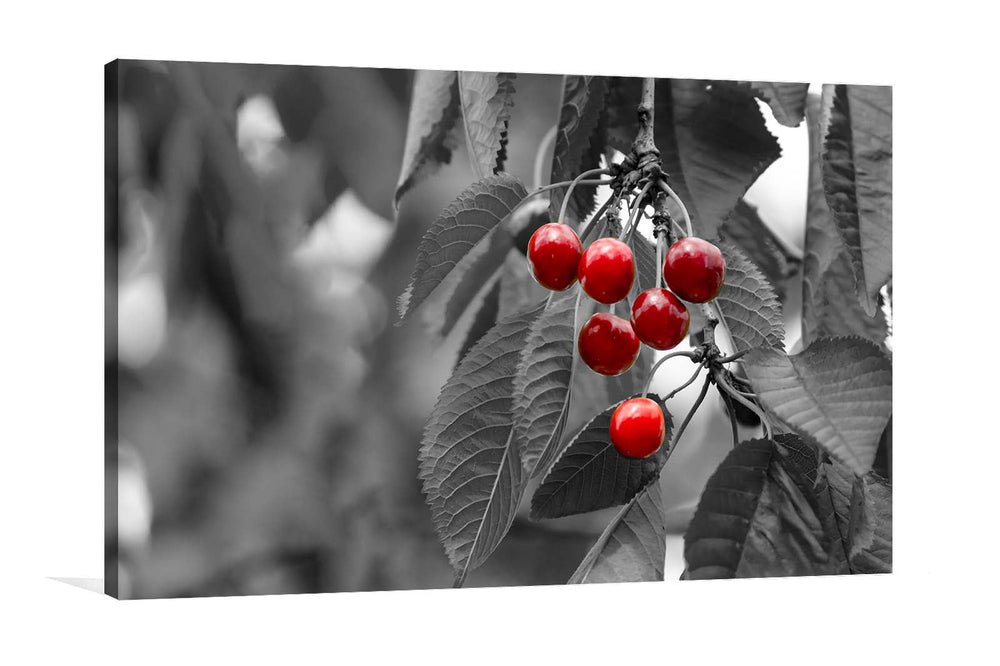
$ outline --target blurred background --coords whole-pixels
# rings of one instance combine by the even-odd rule
[[[120,61],[108,73],[108,111],[117,127],[117,155],[107,161],[108,221],[106,232],[108,321],[106,381],[117,404],[117,419],[107,427],[118,477],[119,595],[125,598],[437,588],[451,586],[452,571],[434,532],[416,474],[421,430],[463,342],[467,320],[443,340],[433,338],[415,321],[397,328],[395,302],[406,286],[421,235],[445,206],[476,178],[463,152],[404,197],[398,215],[391,205],[402,156],[412,71],[400,70]],[[564,583],[617,509],[550,521],[529,522],[526,507],[489,563],[470,575],[469,586]],[[677,578],[683,568],[681,536],[705,481],[731,447],[729,424],[718,398],[706,401],[661,480],[669,519],[666,578]],[[783,242],[801,255],[807,184],[807,129],[780,127],[763,105],[769,128],[782,145],[783,154],[746,196]],[[531,188],[542,185],[535,165],[543,139],[558,119],[562,77],[518,74],[506,168]],[[786,348],[796,350],[800,288],[795,275],[788,283]],[[652,387],[662,393],[683,382],[692,368],[666,364]],[[672,399],[671,412],[681,419],[700,388],[699,382]],[[523,256],[512,255],[509,271],[526,275]],[[576,414],[566,428],[578,427],[590,415]]]

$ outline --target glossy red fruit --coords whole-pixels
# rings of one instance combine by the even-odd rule
[[[670,247],[667,253],[662,271],[663,277],[670,289],[683,300],[694,303],[708,302],[717,296],[722,287],[725,274],[725,261],[718,247],[702,239],[694,237],[688,237],[679,240]]]
[[[615,449],[623,455],[635,458],[645,458],[656,452],[662,446],[665,436],[665,423],[663,413],[658,404],[651,399],[640,397],[624,401],[613,413],[610,428],[610,436]]]
[[[578,269],[583,252],[582,243],[574,230],[567,225],[559,223],[549,223],[537,228],[528,243],[527,256],[531,272],[537,282],[548,289],[556,291],[564,291],[576,282]]]
[[[593,315],[581,329],[578,338],[578,351],[583,361],[593,370],[603,375],[612,376],[623,373],[633,365],[639,353],[640,342],[629,321],[606,312],[600,312]]]
[[[627,296],[632,286],[635,275],[634,259],[631,249],[623,242],[613,238],[601,238],[592,243],[584,252],[578,268],[578,276],[582,287],[589,296],[600,303],[609,304],[618,302]]]
[[[638,338],[644,343],[657,350],[671,349],[684,340],[688,332],[690,321],[690,315],[685,305],[672,293],[666,289],[658,288],[646,290],[637,297],[633,303],[631,321]]]

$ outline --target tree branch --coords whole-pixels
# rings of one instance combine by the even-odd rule
[[[632,149],[641,165],[642,158],[650,154],[658,156],[659,152],[655,145],[654,136],[655,79],[656,78],[644,78],[642,82],[641,100],[637,109],[639,125],[639,129],[633,144]]]

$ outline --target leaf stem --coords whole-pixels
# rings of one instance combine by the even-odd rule
[[[723,364],[731,362],[736,360],[742,357],[747,354],[749,350],[743,350],[734,353],[730,355],[721,357],[716,360],[716,362]]]
[[[680,356],[685,356],[695,361],[699,358],[697,353],[688,351],[677,351],[666,355],[657,361],[649,370],[646,383],[643,392],[644,397],[648,395],[650,386],[655,373],[663,363],[672,358]],[[694,381],[693,377],[688,383]]]

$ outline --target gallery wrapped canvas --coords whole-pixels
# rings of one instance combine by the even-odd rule
[[[869,85],[121,60],[106,68],[106,463],[106,592],[119,598],[143,598],[879,573],[892,569],[892,90]]]

